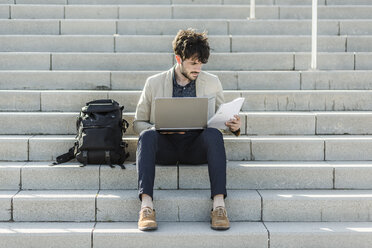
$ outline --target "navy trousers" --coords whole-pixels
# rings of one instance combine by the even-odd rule
[[[226,187],[226,156],[223,137],[219,130],[212,128],[208,128],[201,131],[190,131],[183,134],[162,134],[155,130],[145,130],[140,135],[137,148],[137,166],[139,194],[141,200],[141,194],[146,194],[153,197],[153,191],[155,175],[155,164],[164,165],[188,164],[193,165],[208,163],[208,169],[211,188],[211,197],[220,194],[227,196]]]

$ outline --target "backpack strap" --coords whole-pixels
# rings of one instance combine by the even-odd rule
[[[71,147],[67,153],[61,155],[56,158],[56,162],[52,162],[54,163],[50,166],[56,165],[67,162],[73,159],[74,158],[75,158],[74,152],[75,148],[75,146],[74,146],[72,147]]]
[[[129,123],[124,119],[122,119],[122,123],[123,133],[125,133],[129,126]]]
[[[88,161],[88,151],[84,150],[83,152],[82,150],[83,164],[78,165],[81,167],[85,167],[87,165]]]
[[[115,168],[115,166],[113,166],[111,162],[110,151],[105,151],[105,160],[108,165],[112,168]]]

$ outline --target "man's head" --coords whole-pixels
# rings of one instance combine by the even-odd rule
[[[192,29],[185,30],[180,30],[173,41],[173,49],[176,57],[177,63],[183,76],[184,76],[190,80],[195,80],[200,72],[203,64],[207,63],[210,53],[210,49],[207,36],[205,32],[201,33],[197,33]]]

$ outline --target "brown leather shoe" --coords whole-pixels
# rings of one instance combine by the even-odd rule
[[[230,225],[229,220],[227,216],[227,213],[225,208],[221,206],[222,207],[216,207],[216,209],[211,211],[211,228],[215,230],[226,230],[230,228]]]
[[[141,209],[138,224],[138,229],[142,231],[156,230],[157,228],[156,215],[154,210],[148,207],[145,207]]]

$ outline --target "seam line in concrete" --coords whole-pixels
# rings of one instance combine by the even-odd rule
[[[59,35],[61,35],[61,20],[59,20]]]
[[[13,19],[12,18],[11,5],[9,5],[9,19]]]
[[[335,178],[336,180],[335,176],[335,172],[336,168],[333,168],[333,189],[337,189],[335,187]]]
[[[23,167],[27,164],[25,163],[20,169],[20,176],[19,189],[22,190],[22,176],[23,170],[22,172]]]
[[[232,53],[232,35],[229,35],[230,47],[230,53]]]
[[[303,78],[303,72],[301,71],[299,72],[300,80],[300,90],[304,89],[303,88],[302,84]]]
[[[95,247],[93,245],[94,233],[97,223],[98,222],[95,222],[91,232],[91,248]]]
[[[271,246],[270,241],[271,241],[270,232],[265,223],[262,221],[262,223],[267,231],[268,235],[268,248],[270,248],[270,244]]]
[[[54,70],[53,69],[52,58],[52,53],[50,53],[50,71]]]
[[[66,6],[64,6],[63,9],[64,10],[63,13],[63,18],[66,19]]]
[[[291,70],[295,71],[296,69],[296,53],[293,53],[293,69]]]
[[[315,135],[317,135],[318,119],[316,118],[318,117],[316,113],[315,115]]]
[[[118,34],[118,20],[116,21],[115,22],[116,34]]]
[[[341,23],[339,20],[338,25],[338,34],[340,37],[341,33]]]
[[[356,70],[356,52],[354,52],[354,70]]]
[[[110,90],[112,90],[112,71],[110,71],[109,81],[110,85]]]
[[[41,113],[42,111],[42,94],[43,93],[39,92],[39,102],[40,106],[39,107]]]
[[[253,148],[252,150],[253,147],[252,140],[250,140],[250,160],[253,161],[255,160],[255,158],[253,154]],[[247,136],[248,135],[248,131],[246,131]]]
[[[174,7],[172,2],[171,9],[171,19],[174,19]]]
[[[113,52],[116,53],[116,35],[113,35],[113,41],[114,45],[113,43],[114,48],[113,46]]]
[[[324,149],[323,160],[326,161],[326,142],[324,139],[323,143],[324,141]]]
[[[98,196],[100,192],[100,190],[98,190],[96,194],[95,201],[95,217],[94,218],[96,223],[97,221],[97,214],[98,210],[97,206]]]
[[[117,19],[120,19],[120,8],[118,5],[117,10]]]
[[[231,26],[231,20],[227,20],[227,24],[226,22],[227,26],[227,35],[231,35],[230,28],[231,30],[230,24]]]
[[[22,190],[18,190],[17,193],[12,196],[11,201],[11,219],[10,221],[14,222],[14,197],[20,193],[21,191]]]
[[[259,195],[261,200],[261,220],[263,223],[263,198],[260,192],[258,191],[260,190],[256,190],[256,191]]]
[[[345,52],[348,52],[347,46],[348,44],[348,35],[346,35],[345,42]],[[354,63],[355,65],[355,62]]]

